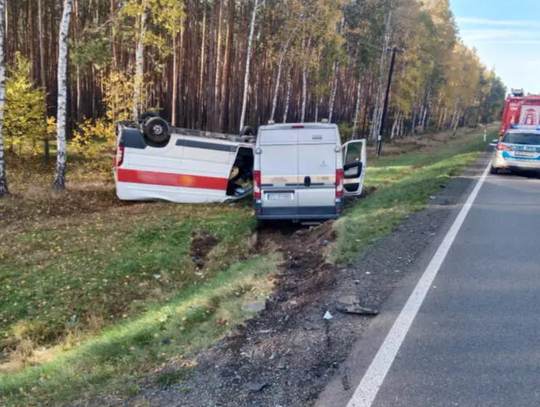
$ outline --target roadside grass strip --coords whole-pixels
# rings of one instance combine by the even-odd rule
[[[169,385],[177,379],[189,376],[189,370],[193,365],[193,361],[185,359],[183,355],[191,355],[209,346],[218,338],[235,330],[237,326],[255,314],[242,309],[245,305],[257,301],[264,301],[273,289],[273,277],[278,271],[276,265],[280,258],[277,253],[233,265],[228,271],[221,273],[204,285],[194,286],[172,298],[167,305],[155,307],[139,318],[105,330],[102,335],[56,357],[53,361],[27,368],[19,372],[0,376],[0,400],[11,405],[28,405],[51,402],[57,403],[80,399],[101,394],[128,396],[137,392],[136,384],[145,374],[154,373],[156,385]],[[175,365],[174,371],[160,372],[160,365]]]
[[[481,138],[476,137],[471,139],[448,145],[433,152],[424,152],[394,157],[384,157],[371,162],[366,174],[367,188],[373,187],[378,190],[347,210],[344,217],[335,223],[335,227],[338,233],[338,239],[331,253],[331,258],[334,262],[344,264],[350,263],[358,257],[359,251],[366,249],[381,237],[391,232],[405,217],[426,207],[429,198],[434,194],[453,177],[479,158],[481,151],[485,151],[486,145]]]

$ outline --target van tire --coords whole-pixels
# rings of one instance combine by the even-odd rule
[[[160,117],[158,113],[151,111],[147,111],[139,116],[138,120],[141,125],[145,123],[148,119],[156,117]]]
[[[159,117],[151,117],[144,122],[142,126],[143,132],[147,140],[152,144],[159,146],[163,146],[167,145],[171,137],[170,130],[168,123],[164,120]]]
[[[499,172],[498,168],[496,168],[492,166],[490,168],[490,174],[495,175],[497,175]]]

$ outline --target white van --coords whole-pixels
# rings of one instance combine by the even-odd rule
[[[336,124],[314,123],[306,124],[263,125],[259,130],[255,152],[254,183],[254,197],[256,217],[260,220],[291,220],[296,221],[334,219],[339,217],[343,210],[343,199],[347,196],[358,196],[362,194],[366,167],[366,140],[355,140],[342,145]]]
[[[158,117],[150,116],[140,125],[133,123],[119,123],[117,130],[117,146],[114,169],[117,196],[122,200],[136,201],[145,200],[163,200],[178,203],[207,203],[235,201],[243,198],[252,192],[254,137],[244,136],[235,136],[175,128],[170,128],[166,122]]]

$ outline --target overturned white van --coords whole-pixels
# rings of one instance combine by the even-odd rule
[[[128,201],[163,200],[178,203],[216,203],[239,200],[252,193],[252,174],[254,162],[254,136],[235,136],[169,127],[167,123],[158,117],[151,116],[145,118],[141,124],[127,122],[119,123],[117,127],[117,145],[114,169],[116,192],[119,199]]]

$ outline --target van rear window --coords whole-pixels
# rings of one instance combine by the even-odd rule
[[[540,135],[532,133],[531,134],[523,133],[507,133],[504,137],[502,141],[503,143],[523,145],[540,145]]]

